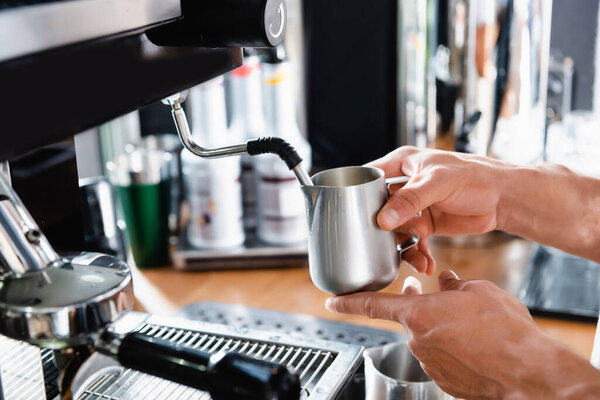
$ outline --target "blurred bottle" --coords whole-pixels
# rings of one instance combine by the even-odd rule
[[[299,184],[294,175],[278,157],[273,155],[254,157],[257,180],[257,237],[268,244],[284,245],[297,243],[307,239],[307,228],[303,196]],[[293,89],[291,78],[291,68],[282,45],[276,48],[264,51],[262,67],[264,109],[266,124],[266,136],[275,136],[283,138],[294,146],[304,161],[306,169],[310,169],[311,161],[311,147],[300,132],[296,118]]]
[[[254,49],[244,49],[244,65],[228,74],[227,79],[229,90],[228,96],[232,118],[230,128],[231,136],[235,137],[236,141],[244,141],[265,135],[266,130],[262,104],[260,59]],[[256,177],[252,157],[245,154],[242,158],[242,174],[241,172],[244,226],[247,230],[252,231],[256,229]]]
[[[218,248],[235,247],[243,244],[244,240],[240,175],[241,173],[239,157],[230,157],[218,159],[203,159],[184,149],[182,156],[182,165],[187,201],[189,205],[189,220],[187,228],[187,239],[192,246],[200,248]],[[192,133],[194,139],[204,147],[218,147],[232,143],[233,139],[227,128],[223,82],[223,77],[218,77],[190,90],[190,102]]]

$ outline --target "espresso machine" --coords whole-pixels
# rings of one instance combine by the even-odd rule
[[[349,373],[357,367],[361,347],[297,339],[207,324],[182,322],[133,312],[134,294],[130,269],[122,260],[110,255],[85,252],[59,253],[58,239],[81,234],[81,228],[72,222],[54,230],[48,209],[57,204],[69,204],[73,214],[78,214],[78,182],[71,175],[47,174],[48,164],[40,163],[34,169],[44,177],[44,187],[29,188],[35,195],[21,198],[19,166],[23,159],[40,159],[38,150],[58,145],[66,150],[56,157],[64,159],[75,134],[161,99],[166,99],[179,126],[187,129],[180,105],[185,97],[176,94],[241,65],[243,47],[272,47],[281,43],[285,31],[287,11],[284,0],[36,0],[4,2],[0,7],[0,86],[5,94],[0,102],[2,122],[0,159],[0,399],[109,398],[165,398],[264,399],[332,398],[341,390]],[[278,152],[301,179],[308,179],[291,149],[276,140],[261,140],[243,148],[254,153]],[[108,367],[82,378],[79,373],[91,357],[102,358]],[[202,154],[206,150],[193,143],[183,131],[184,144]],[[235,146],[222,151],[227,154],[242,151]]]

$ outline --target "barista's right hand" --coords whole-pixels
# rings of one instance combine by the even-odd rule
[[[432,234],[449,236],[484,233],[497,228],[497,211],[501,192],[502,170],[509,165],[499,161],[469,154],[465,154],[404,146],[367,165],[384,169],[386,177],[407,176],[411,178],[405,186],[394,192],[378,216],[378,223],[384,230],[396,230],[398,241],[402,241],[408,235],[415,235],[421,238],[420,244],[404,253],[403,258],[420,272],[432,275],[435,270],[435,264],[428,247],[427,240]],[[422,216],[416,215],[422,211]]]

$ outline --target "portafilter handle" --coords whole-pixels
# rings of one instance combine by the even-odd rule
[[[0,269],[2,276],[11,275],[21,275],[31,271],[39,271],[54,263],[58,263],[61,260],[27,210],[18,196],[2,174],[0,174]]]
[[[269,137],[253,139],[244,143],[212,149],[202,147],[194,141],[189,126],[185,112],[182,106],[187,97],[187,91],[177,93],[162,100],[163,104],[169,105],[171,108],[172,116],[179,136],[183,144],[189,151],[198,156],[204,158],[218,158],[248,154],[252,156],[269,153],[278,155],[286,164],[291,171],[295,174],[301,185],[308,186],[313,186],[312,180],[303,165],[303,161],[294,148],[283,139],[275,137]]]
[[[282,365],[249,357],[235,352],[220,352],[213,354],[135,332],[119,337],[107,331],[96,347],[103,352],[117,358],[121,365],[198,389],[209,392],[212,398],[216,400],[238,399],[243,400],[299,400],[301,387],[298,376]]]

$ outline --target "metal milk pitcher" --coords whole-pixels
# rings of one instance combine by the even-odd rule
[[[310,274],[314,284],[323,291],[338,295],[362,291],[376,291],[388,286],[398,276],[401,253],[418,243],[418,238],[414,237],[397,246],[394,232],[385,231],[379,228],[376,219],[378,213],[389,197],[388,185],[408,182],[408,177],[385,179],[384,173],[381,169],[370,167],[343,167],[320,172],[312,177],[314,186],[302,186],[306,202],[309,233],[308,249]]]

